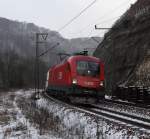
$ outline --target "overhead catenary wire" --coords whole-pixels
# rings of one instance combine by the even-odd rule
[[[111,21],[119,19],[121,16],[115,16],[117,17],[113,17],[109,19],[104,20],[98,23],[95,24],[98,25],[103,23],[106,23],[107,21],[107,23]]]
[[[128,1],[124,1],[124,2],[120,4],[108,11],[103,15],[97,19],[95,20],[90,24],[80,30],[80,31],[73,33],[71,34],[77,34],[82,32],[88,29],[89,28],[94,26],[95,24],[94,23],[99,20],[101,19],[102,21],[96,24],[106,23],[105,22],[111,21],[116,18],[116,21],[118,17],[119,18],[122,16],[118,16],[108,19],[104,18],[108,16],[107,15],[111,14],[109,13],[114,13],[115,12],[122,7],[127,4],[129,4],[130,0],[126,0]]]
[[[75,20],[80,16],[88,9],[98,0],[95,0],[91,3],[85,8],[74,17],[70,20],[64,25],[59,29],[58,30],[58,31],[62,31],[63,30]]]
[[[118,17],[109,18],[111,19],[104,20],[98,23],[95,24],[98,25],[102,23],[106,23],[107,21],[107,23],[111,21],[116,20],[122,16],[116,16]],[[91,26],[92,28],[91,30],[95,31],[94,30],[96,29],[93,29],[94,28],[94,24],[91,24],[86,27],[77,32],[76,33],[80,33],[90,28]],[[90,36],[92,34],[90,33],[88,36]],[[89,31],[91,32],[93,31]],[[90,26],[90,27],[89,28],[89,26]],[[74,33],[74,34],[75,34],[75,33]]]
[[[44,55],[58,46],[60,43],[56,43],[56,44],[48,49],[44,52],[39,55],[38,57],[40,57]]]
[[[115,12],[123,6],[129,3],[131,0],[126,0],[128,1],[124,1],[124,2],[120,4],[116,7],[107,12],[102,16],[97,19],[98,20],[103,19],[101,18],[107,17],[107,14],[108,16],[111,12],[111,14]]]
[[[63,30],[73,22],[75,21],[73,20],[75,20],[80,16],[88,9],[98,0],[95,0],[91,3],[80,12],[68,22],[57,31],[62,31]],[[116,11],[121,7],[123,6],[131,0],[128,0],[120,4],[116,7],[112,9],[111,10],[106,12],[104,15],[99,18],[100,20],[100,18],[103,19],[105,19],[102,17],[108,17],[106,16],[110,13],[112,13]],[[103,22],[96,23],[98,24],[102,23],[107,22],[115,18],[116,18],[118,17],[113,17],[113,18],[106,20],[101,21]],[[94,31],[92,27],[92,31],[91,29],[88,36],[90,37],[93,31]],[[46,53],[42,53],[42,55],[44,54]],[[83,29],[85,30],[88,28]],[[93,24],[92,26],[94,26]]]

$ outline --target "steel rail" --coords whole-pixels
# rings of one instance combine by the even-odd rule
[[[146,109],[150,109],[150,105],[143,104],[131,102],[127,102],[114,100],[110,99],[106,99],[102,102],[111,103],[113,103],[119,105],[123,105],[130,106],[138,108]]]
[[[130,124],[136,126],[140,128],[144,128],[145,129],[150,130],[150,123],[148,122],[144,122],[148,119],[138,120],[140,119],[132,119],[132,117],[128,116],[124,116],[121,114],[122,115],[117,114],[119,115],[113,115],[115,114],[107,111],[101,110],[103,111],[98,111],[94,109],[90,109],[84,108],[86,110],[90,112],[92,112],[96,114],[100,115],[113,119],[123,122],[128,123],[126,124]]]
[[[86,113],[91,115],[94,116],[110,120],[112,119],[115,120],[136,126],[140,128],[143,128],[147,130],[150,130],[150,119],[147,119],[140,117],[125,113],[125,112],[123,113],[119,112],[104,108],[95,106],[96,105],[91,105],[91,108],[88,104],[89,107],[88,107],[81,105],[82,106],[78,105],[75,105],[69,104],[60,100],[54,98],[46,94],[43,95],[46,97],[47,97],[52,100],[58,103],[60,103],[73,108],[77,109],[78,111]],[[109,118],[111,119],[108,119]]]

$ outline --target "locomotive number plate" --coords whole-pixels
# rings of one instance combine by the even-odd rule
[[[87,85],[94,85],[94,83],[92,82],[84,82],[86,86]]]

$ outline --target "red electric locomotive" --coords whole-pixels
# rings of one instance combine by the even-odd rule
[[[54,66],[50,68],[47,74],[46,88],[46,92],[47,92],[52,95],[57,96],[64,97],[68,97],[70,96],[75,98],[76,97],[84,97],[88,98],[90,97],[98,99],[100,98],[104,98],[105,93],[104,92],[104,66],[102,61],[100,61],[100,59],[90,56],[80,55],[76,55],[70,57],[60,64]]]

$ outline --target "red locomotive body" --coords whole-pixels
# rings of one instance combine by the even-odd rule
[[[99,97],[104,98],[104,66],[102,62],[97,58],[89,56],[85,56],[80,55],[76,56],[72,56],[62,63],[58,65],[56,65],[49,69],[47,76],[46,90],[47,92],[53,94],[51,95],[68,96],[77,96],[82,97],[80,96],[97,97],[95,98]]]

